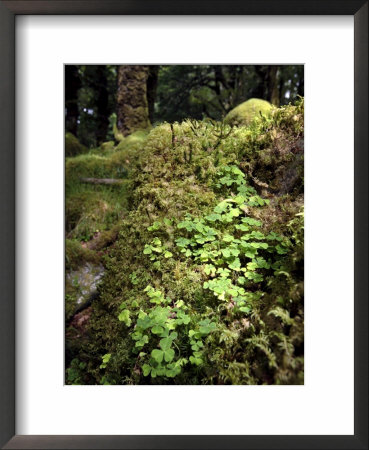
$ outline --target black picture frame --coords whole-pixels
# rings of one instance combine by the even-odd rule
[[[6,1],[0,0],[0,251],[0,377],[0,445],[8,449],[224,449],[368,449],[368,1],[362,0],[230,0],[226,1],[208,0],[188,0],[184,1],[162,0],[14,0]],[[354,111],[355,128],[354,161],[355,166],[354,187],[355,192],[354,233],[354,270],[355,369],[354,378],[354,435],[342,436],[293,436],[249,436],[135,436],[131,435],[117,436],[15,436],[15,296],[16,290],[15,267],[15,162],[15,16],[22,14],[79,14],[168,15],[197,14],[214,15],[354,15],[355,68]]]

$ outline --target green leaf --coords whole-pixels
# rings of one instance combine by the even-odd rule
[[[204,320],[199,323],[200,327],[199,330],[201,334],[208,334],[216,329],[216,327],[215,323],[210,322],[209,318]]]
[[[238,281],[239,284],[243,285],[246,281],[245,277],[241,276],[240,276],[237,281]]]
[[[212,213],[214,214],[212,214],[205,216],[205,219],[211,222],[214,222],[220,220],[221,217],[220,214]]]
[[[176,242],[177,246],[181,247],[185,247],[189,245],[192,242],[189,239],[181,237],[181,238],[176,239]]]
[[[110,353],[103,355],[102,360],[104,363],[110,362],[109,361],[111,357],[111,354]]]
[[[164,357],[164,353],[163,351],[158,349],[154,349],[153,351],[152,349],[151,355],[156,362],[160,363],[162,362]]]
[[[189,360],[190,360],[191,363],[196,365],[198,366],[202,364],[203,362],[203,360],[202,359],[198,357],[190,356]]]
[[[155,221],[152,226],[147,227],[148,231],[154,231],[160,229],[161,223],[159,221]]]
[[[164,351],[164,358],[166,362],[171,362],[173,360],[175,353],[173,349],[170,348]]]
[[[249,262],[247,265],[247,269],[251,271],[253,271],[257,269],[258,265],[256,262]]]
[[[172,339],[169,337],[168,337],[160,340],[159,344],[162,349],[163,350],[165,351],[171,347],[172,343]]]
[[[141,339],[136,342],[135,347],[140,348],[142,348],[145,344],[149,342],[149,339],[147,335],[144,335]]]
[[[144,364],[142,367],[143,373],[144,376],[148,376],[151,370],[151,368],[148,364]]]
[[[223,255],[225,258],[229,258],[231,255],[230,249],[228,248],[224,248],[226,249],[222,249],[221,251]]]
[[[112,355],[110,353],[102,356],[102,364],[100,366],[101,369],[103,369],[107,367],[108,362],[109,362]],[[81,367],[81,364],[84,364],[82,363],[79,365],[82,370],[85,367]],[[74,369],[70,369],[68,370],[72,370]]]
[[[280,245],[279,244],[275,247],[277,251],[277,253],[282,255],[288,253],[288,250]]]
[[[186,317],[185,315],[182,319],[183,323],[184,324],[186,325],[190,323],[190,317],[186,315]]]
[[[118,319],[119,321],[124,322],[127,327],[129,327],[130,326],[132,321],[131,322],[130,315],[130,311],[126,309],[127,310],[124,310],[119,314]]]
[[[234,197],[234,201],[239,205],[243,204],[246,200],[246,198],[245,197],[241,195],[236,195],[238,196]]]
[[[261,222],[257,220],[250,217],[247,217],[242,219],[242,222],[247,223],[247,224],[260,227],[262,224]]]
[[[225,242],[230,242],[234,241],[235,238],[232,235],[226,234],[224,235],[222,240]]]
[[[231,207],[230,212],[231,217],[238,217],[241,213],[240,209],[238,208],[232,208]]]
[[[272,232],[266,236],[266,239],[271,240],[273,240],[282,241],[282,237],[278,235],[274,232]]]
[[[250,227],[246,225],[242,224],[240,225],[236,225],[235,228],[245,232],[249,231]]]
[[[229,268],[235,271],[239,271],[241,267],[241,264],[239,258],[235,258],[229,265]]]
[[[231,246],[230,251],[232,256],[236,256],[236,257],[240,254],[240,250],[238,248],[232,247]]]
[[[265,238],[264,234],[259,231],[252,231],[251,236],[256,239],[261,240],[259,239],[263,239]]]
[[[218,204],[214,209],[214,212],[217,213],[221,213],[227,210],[229,205],[226,201],[223,200],[223,201]]]
[[[190,317],[183,312],[179,310],[176,322],[180,325],[180,324],[184,324],[187,325],[190,321]]]
[[[151,332],[154,334],[160,335],[164,330],[164,328],[162,326],[156,325],[151,329]]]

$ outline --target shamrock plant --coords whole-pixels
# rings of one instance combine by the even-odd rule
[[[143,254],[151,255],[150,258],[151,261],[155,261],[157,259],[158,255],[163,254],[164,258],[169,258],[173,256],[173,254],[164,246],[163,245],[161,241],[158,237],[155,237],[151,242],[150,244],[146,244],[144,250]]]
[[[201,339],[216,329],[216,325],[208,320],[198,321],[197,316],[186,313],[188,309],[183,301],[174,302],[160,290],[148,285],[144,290],[152,306],[145,311],[141,309],[136,313],[132,314],[136,317],[133,321],[131,312],[126,307],[126,302],[122,303],[122,310],[118,318],[122,322],[129,328],[135,323],[131,336],[135,343],[133,352],[138,355],[138,360],[144,377],[150,375],[153,379],[159,376],[173,378],[181,372],[181,368],[188,363],[196,365],[200,365],[204,361],[200,358],[202,354],[200,350],[204,345]],[[180,356],[179,347],[183,340],[188,341],[191,350],[189,359]],[[190,325],[195,326],[196,330],[190,329]],[[179,341],[179,332],[182,336]]]
[[[289,240],[273,232],[262,232],[262,222],[250,215],[250,209],[264,207],[269,201],[260,197],[252,187],[247,184],[245,174],[235,165],[222,167],[215,187],[221,193],[226,194],[211,211],[202,217],[194,217],[188,213],[176,226],[173,219],[156,220],[147,230],[156,234],[144,247],[143,253],[148,256],[154,269],[160,269],[160,264],[172,258],[178,261],[189,259],[191,263],[200,268],[202,275],[202,289],[205,296],[212,296],[219,305],[223,305],[233,317],[251,315],[255,304],[261,301],[264,295],[265,283],[271,275],[280,273],[283,269],[283,257],[289,250]],[[162,289],[149,284],[143,289],[144,300],[123,302],[118,318],[128,329],[134,343],[132,352],[136,359],[136,366],[143,377],[156,377],[173,378],[182,373],[183,367],[188,366],[198,370],[207,364],[207,344],[209,336],[218,331],[219,318],[215,321],[207,311],[199,311],[184,302],[186,300],[175,300]],[[132,273],[130,278],[133,286],[138,285],[137,273]],[[103,357],[103,368],[109,363],[110,354]],[[175,230],[174,247],[172,240],[169,230]]]
[[[279,256],[288,253],[289,241],[273,232],[265,234],[260,230],[262,222],[248,215],[249,207],[261,207],[268,203],[268,199],[263,199],[257,195],[253,188],[248,186],[243,172],[235,166],[227,166],[222,169],[221,177],[216,186],[220,188],[226,185],[228,189],[236,189],[237,194],[225,199],[218,203],[211,213],[202,218],[194,218],[190,215],[177,225],[179,230],[185,230],[186,234],[176,239],[176,245],[184,256],[192,259],[199,264],[203,264],[203,269],[208,278],[203,284],[203,288],[212,292],[215,297],[224,302],[231,303],[235,310],[244,313],[251,313],[251,304],[261,298],[260,284],[272,273],[281,269],[281,261]]]

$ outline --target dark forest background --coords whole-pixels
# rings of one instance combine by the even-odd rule
[[[169,122],[180,121],[186,118],[201,119],[205,117],[221,121],[229,111],[239,104],[250,98],[258,98],[266,100],[278,107],[295,101],[298,96],[304,96],[303,65],[251,65],[174,65],[166,66],[145,66],[149,73],[145,75],[149,118],[152,126],[165,121]],[[83,145],[89,148],[97,147],[103,142],[114,139],[114,128],[117,123],[119,131],[119,95],[120,85],[126,81],[124,76],[119,76],[121,68],[128,66],[106,65],[67,65],[65,71],[65,130],[75,135]]]

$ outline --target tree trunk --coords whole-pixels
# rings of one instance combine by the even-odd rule
[[[66,110],[65,127],[66,131],[68,131],[77,136],[78,120],[79,111],[78,110],[78,91],[81,86],[81,82],[78,74],[78,70],[77,66],[73,65],[65,65],[65,106]]]
[[[96,95],[97,117],[97,123],[98,127],[96,131],[96,138],[99,145],[105,141],[108,129],[109,123],[108,96],[106,70],[106,66],[98,65],[96,72]]]
[[[117,111],[117,128],[125,137],[138,130],[146,129],[150,126],[147,93],[147,82],[149,74],[149,66],[129,65],[120,65],[118,71]]]
[[[152,124],[154,121],[154,105],[156,97],[157,86],[158,82],[158,75],[160,66],[158,65],[151,65],[153,66],[149,66],[149,73],[147,83],[147,97],[148,103],[149,119]]]
[[[269,67],[268,76],[268,88],[270,99],[270,101],[274,106],[279,107],[280,103],[279,85],[278,74],[278,66],[271,66]]]

